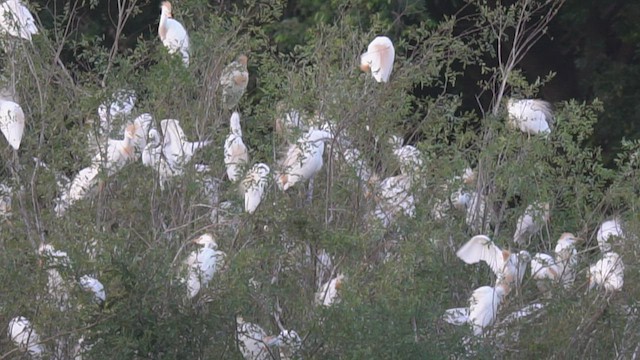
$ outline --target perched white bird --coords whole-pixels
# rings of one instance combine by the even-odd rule
[[[360,67],[362,71],[366,72],[370,71],[372,75],[377,82],[388,82],[392,71],[395,57],[395,50],[392,42],[387,36],[377,36],[368,46],[367,52],[361,55],[360,60]]]
[[[258,163],[253,166],[242,182],[242,186],[244,190],[245,211],[250,214],[254,213],[264,196],[264,191],[267,184],[270,171],[269,167],[263,163]]]
[[[240,55],[237,59],[226,66],[223,70],[220,77],[220,85],[222,86],[223,104],[226,109],[232,109],[238,104],[247,87],[249,79],[249,75],[247,67],[248,59],[246,55]]]
[[[276,106],[279,115],[280,116],[276,117],[275,128],[276,132],[281,135],[286,137],[297,130],[307,131],[308,129],[300,111],[294,109],[286,110],[284,107],[284,103],[280,102]]]
[[[25,115],[20,105],[12,101],[0,99],[0,130],[13,149],[18,150],[20,146],[23,135],[25,124]]]
[[[203,246],[201,248],[192,252],[185,261],[185,265],[188,267],[187,290],[189,299],[194,298],[199,292],[202,287],[207,285],[212,279],[214,275],[223,265],[226,254],[224,252],[217,250],[217,244],[211,234],[204,234],[192,240],[192,243]]]
[[[164,136],[163,138],[162,149],[164,157],[173,171],[179,170],[181,171],[184,165],[190,161],[196,151],[201,148],[210,144],[212,141],[188,142],[184,132],[180,125],[178,120],[170,119],[161,120],[161,129]]]
[[[136,157],[136,135],[138,132],[138,126],[135,124],[129,124],[126,128],[124,134],[124,139],[120,140],[112,139],[107,139],[106,148],[99,152],[92,158],[92,166],[101,165],[107,170],[107,174],[110,176],[118,172],[126,165],[130,162],[135,161]]]
[[[532,236],[539,232],[548,223],[550,216],[549,203],[535,203],[528,206],[527,207],[524,212],[518,219],[515,232],[513,238],[513,242],[521,246],[527,245]]]
[[[49,294],[53,302],[58,306],[61,311],[65,311],[68,307],[69,291],[69,287],[67,281],[65,281],[59,271],[59,270],[68,271],[71,267],[69,258],[66,252],[57,250],[50,244],[42,244],[39,249],[39,254],[43,257],[48,277],[47,280],[47,286]]]
[[[79,200],[83,199],[97,183],[99,178],[100,166],[96,162],[90,166],[82,169],[76,174],[69,184],[64,188],[59,196],[56,200],[55,211],[57,216],[60,217],[64,214],[69,207]]]
[[[238,341],[238,347],[245,360],[269,360],[273,358],[264,340],[267,336],[265,331],[257,324],[245,322],[242,317],[237,317],[236,320],[237,327],[236,328],[236,333]]]
[[[100,120],[100,135],[109,136],[111,131],[116,124],[124,127],[127,118],[131,113],[135,105],[137,98],[137,96],[134,90],[120,89],[112,94],[109,101],[102,103],[98,108],[98,113]],[[119,132],[122,132],[124,129],[120,127]]]
[[[374,198],[376,205],[373,214],[381,222],[382,226],[386,228],[394,222],[398,215],[403,214],[408,217],[415,217],[415,200],[411,191],[412,181],[411,176],[403,174],[385,179],[380,183],[374,194]]]
[[[164,46],[168,49],[170,54],[175,54],[178,50],[181,54],[183,63],[184,63],[185,67],[189,65],[190,56],[189,51],[189,37],[185,29],[181,23],[172,18],[172,7],[170,1],[163,1],[161,5],[161,14],[158,29],[159,36]]]
[[[462,176],[456,176],[452,179],[442,186],[443,192],[447,193],[451,191],[451,187],[455,185],[458,188],[450,194],[449,199],[437,199],[431,211],[431,216],[438,221],[443,220],[451,206],[460,211],[466,211],[471,204],[472,197],[475,193],[467,189],[467,187],[472,185],[475,180],[475,174],[471,168],[465,168]],[[467,215],[471,218],[475,218],[475,215]],[[470,219],[471,223],[475,222],[471,219]]]
[[[540,100],[532,99],[517,100],[509,99],[507,103],[508,117],[508,122],[509,126],[530,135],[537,134],[549,134],[551,131],[550,126],[553,116],[551,106],[548,102]]]
[[[540,291],[544,292],[548,290],[548,282],[557,282],[560,278],[560,270],[554,257],[548,254],[542,253],[536,253],[531,260],[531,275],[535,280]]]
[[[167,161],[163,154],[163,150],[162,141],[157,129],[153,128],[148,132],[148,141],[142,153],[142,163],[158,172],[160,188],[163,189],[168,180],[171,178],[182,174],[182,168],[173,168]]]
[[[264,338],[264,342],[269,346],[273,346],[278,347],[280,355],[280,360],[291,360],[298,357],[295,356],[300,350],[302,346],[302,341],[300,337],[295,330],[282,330],[278,336],[269,336]]]
[[[343,274],[339,274],[329,281],[323,284],[315,294],[315,305],[331,306],[340,302],[340,300],[338,292],[342,286],[345,280],[345,276]]]
[[[22,316],[12,318],[8,326],[8,336],[19,349],[24,352],[28,352],[31,356],[31,357],[39,359],[43,357],[45,350],[44,346],[39,342],[41,341],[39,336],[28,319]]]
[[[79,278],[79,283],[83,290],[93,293],[95,302],[99,304],[106,302],[106,293],[104,289],[104,285],[97,279],[89,275],[85,275]]]
[[[443,318],[445,321],[454,325],[462,325],[466,323],[470,325],[475,336],[480,336],[484,333],[485,329],[491,326],[496,320],[498,309],[504,297],[509,291],[508,287],[503,284],[499,284],[494,287],[488,286],[483,286],[476,289],[472,294],[469,300],[469,308],[455,308],[446,310]]]
[[[468,202],[466,199],[463,201],[467,201],[465,222],[470,229],[475,233],[488,231],[489,225],[493,219],[494,215],[492,207],[487,205],[487,197],[482,193],[474,191],[470,191],[467,193],[468,197]]]
[[[280,163],[281,171],[276,174],[276,182],[281,190],[285,191],[296,184],[298,182],[307,180],[313,177],[322,167],[323,163],[324,141],[332,139],[332,134],[326,131],[314,129],[311,129],[294,144],[290,145],[286,157]]]
[[[249,159],[247,148],[243,142],[242,136],[242,132],[240,124],[240,115],[238,112],[234,112],[230,119],[230,133],[225,141],[224,148],[224,162],[226,166],[228,179],[229,178],[233,183],[240,179],[242,168],[248,163]]]
[[[560,276],[559,280],[563,285],[566,288],[570,287],[575,282],[576,269],[579,259],[576,247],[577,242],[583,241],[581,240],[583,239],[575,237],[572,233],[563,233],[560,237],[554,250],[555,254],[555,262],[558,267],[558,272]]]
[[[602,258],[589,268],[589,289],[593,289],[595,287],[603,287],[607,292],[619,291],[622,289],[624,282],[624,265],[620,256],[614,252],[611,251],[604,253]]]
[[[12,188],[3,183],[0,183],[0,217],[8,217],[11,215],[12,207],[12,198],[13,192]]]
[[[5,0],[0,6],[0,31],[1,31],[14,37],[18,37],[26,40],[31,41],[33,35],[37,34],[38,32],[33,16],[27,7],[19,0]]]
[[[597,239],[598,245],[602,253],[607,253],[605,252],[611,251],[611,245],[609,241],[612,237],[616,237],[624,239],[624,234],[622,224],[619,219],[614,218],[610,220],[603,222],[598,229],[596,237]]]
[[[456,252],[456,255],[467,264],[474,264],[483,261],[489,266],[496,276],[499,282],[503,282],[510,287],[513,283],[517,287],[522,283],[522,279],[526,270],[527,264],[531,258],[528,252],[523,250],[518,253],[511,253],[510,251],[501,249],[492,242],[490,238],[484,235],[478,235],[473,237]]]
[[[419,172],[423,164],[421,152],[415,147],[411,145],[403,145],[403,140],[401,137],[393,135],[390,141],[393,148],[393,153],[400,164],[400,173],[412,175]]]

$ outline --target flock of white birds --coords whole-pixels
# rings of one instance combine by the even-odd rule
[[[244,194],[244,209],[249,215],[257,211],[272,178],[280,190],[286,191],[300,183],[309,182],[309,200],[311,195],[314,176],[322,169],[325,143],[338,142],[342,152],[334,151],[334,155],[345,159],[362,182],[366,197],[376,204],[370,215],[386,229],[401,216],[415,217],[415,202],[412,191],[423,163],[420,151],[414,146],[406,145],[400,136],[392,136],[389,140],[400,166],[399,175],[381,179],[362,159],[362,155],[346,136],[335,136],[333,124],[320,118],[304,119],[298,111],[290,109],[277,122],[276,130],[283,133],[302,132],[301,136],[289,145],[285,155],[275,166],[273,173],[269,165],[262,163],[251,164],[247,147],[243,141],[240,112],[233,112],[230,118],[229,134],[224,143],[224,161],[228,180],[237,184]],[[111,176],[121,171],[126,165],[139,160],[157,171],[160,186],[164,188],[173,178],[183,175],[187,167],[194,166],[197,172],[208,173],[207,165],[188,165],[197,150],[210,145],[211,141],[189,141],[178,119],[163,119],[157,129],[152,114],[142,114],[128,121],[136,103],[136,93],[122,89],[114,95],[114,101],[99,106],[100,130],[89,135],[92,163],[70,179],[57,174],[59,194],[54,211],[60,218],[76,202],[90,195],[99,182],[100,174]],[[568,288],[574,284],[577,261],[576,245],[582,240],[566,232],[560,238],[553,254],[538,253],[531,257],[527,251],[511,252],[500,248],[484,235],[475,236],[457,251],[457,256],[469,265],[484,261],[496,275],[495,286],[483,286],[473,291],[467,307],[447,310],[445,320],[456,325],[469,324],[474,335],[483,335],[495,321],[503,298],[521,285],[527,264],[531,262],[531,276],[536,280],[541,291],[548,291],[555,283]],[[63,311],[69,308],[69,289],[75,284],[92,293],[96,303],[103,303],[108,295],[104,287],[93,274],[74,279],[67,278],[58,269],[71,267],[71,261],[64,251],[56,250],[51,244],[43,244],[38,250],[47,270],[50,300]],[[295,331],[282,328],[279,335],[269,336],[259,325],[236,319],[240,351],[246,359],[270,359],[272,349],[277,348],[281,359],[290,359],[302,346],[302,339]],[[225,256],[211,234],[202,234],[191,241],[200,246],[184,260],[186,297],[194,299],[225,265]],[[610,292],[620,290],[623,285],[624,267],[619,255],[612,251],[609,241],[612,237],[625,238],[620,222],[615,219],[602,223],[597,236],[603,258],[589,268],[589,288],[602,288]],[[466,223],[474,233],[481,233],[486,204],[484,195],[463,187],[451,189],[453,183],[471,185],[477,181],[473,170],[467,169],[464,174],[442,188],[451,194],[450,200],[436,204],[430,215],[441,220],[450,206],[466,212]],[[508,125],[529,135],[548,135],[551,131],[552,112],[548,102],[530,99],[520,100],[508,99]],[[389,37],[375,37],[361,57],[361,69],[369,73],[377,83],[387,83],[390,79],[396,53]],[[0,25],[5,34],[30,41],[38,31],[31,13],[19,0],[7,0],[0,5]],[[241,55],[223,70],[220,79],[223,106],[230,110],[236,109],[247,87],[249,76],[246,55]],[[185,66],[189,65],[189,36],[181,23],[172,18],[171,4],[165,0],[162,4],[158,32],[160,39],[169,52],[179,54]],[[534,203],[528,206],[517,222],[513,243],[525,248],[551,218],[549,204]],[[25,125],[25,116],[19,104],[7,99],[0,99],[0,130],[14,151],[19,151]],[[30,321],[22,316],[17,316],[9,322],[8,335],[19,349],[36,357],[43,357],[47,350]],[[315,299],[316,305],[329,306],[338,302],[340,285],[348,279],[342,274],[331,274],[326,282],[319,284]],[[0,212],[5,215],[11,211],[11,188],[1,183]],[[542,308],[542,304],[534,304],[511,317],[527,316]],[[79,360],[88,348],[80,339],[74,357]],[[332,258],[324,252],[323,261],[330,264]],[[113,133],[123,134],[121,139],[110,138]],[[47,166],[35,159],[39,166]]]

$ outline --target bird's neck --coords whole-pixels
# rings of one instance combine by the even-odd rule
[[[165,10],[163,8],[161,15],[158,30],[161,40],[164,40],[166,36],[168,30],[167,27],[167,20],[170,16],[171,15],[167,14]]]

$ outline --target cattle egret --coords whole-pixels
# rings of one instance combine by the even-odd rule
[[[8,336],[19,349],[24,352],[28,352],[32,357],[40,359],[45,351],[44,347],[40,343],[40,337],[34,330],[32,325],[28,319],[21,316],[12,318],[8,326]]]
[[[333,138],[330,132],[314,129],[310,129],[307,133],[300,138],[295,144],[290,145],[286,157],[280,163],[281,171],[276,174],[276,182],[281,190],[285,191],[299,182],[307,180],[311,178],[321,169],[323,164],[324,142],[325,141]]]
[[[547,282],[555,282],[559,280],[560,276],[560,270],[554,258],[550,255],[542,253],[536,253],[531,260],[531,275],[536,281],[538,289],[542,292],[546,292],[548,288]]]
[[[579,260],[576,248],[575,247],[577,242],[582,241],[582,239],[576,237],[571,233],[563,233],[560,237],[554,250],[555,252],[555,262],[558,267],[559,279],[565,288],[567,288],[573,284],[575,280],[576,267]]]
[[[136,151],[136,156],[135,161],[139,160],[142,152],[146,146],[148,139],[148,134],[151,128],[153,121],[153,117],[149,113],[144,113],[135,118],[132,123],[135,127],[134,137],[133,141],[134,147]]]
[[[415,147],[410,145],[403,145],[403,139],[397,136],[392,136],[390,141],[393,147],[393,153],[397,159],[400,164],[400,172],[403,174],[414,174],[419,171],[423,164],[422,159],[422,155],[420,151]]]
[[[504,284],[499,284],[494,287],[488,286],[483,286],[476,289],[472,294],[469,300],[469,308],[455,308],[446,310],[443,318],[445,321],[454,325],[462,325],[466,323],[470,325],[475,336],[480,336],[484,333],[485,329],[491,326],[496,320],[498,309],[504,297],[509,291],[508,287]]]
[[[8,217],[11,215],[12,207],[12,188],[8,186],[3,183],[0,183],[0,217]]]
[[[109,176],[113,175],[122,169],[128,163],[135,160],[136,156],[135,149],[135,142],[137,130],[137,126],[135,124],[131,124],[126,127],[123,140],[108,139],[104,153],[102,151],[97,153],[92,160],[92,165],[101,165],[105,167]]]
[[[456,255],[467,264],[474,264],[483,261],[489,266],[496,276],[499,282],[504,281],[506,285],[511,286],[514,282],[517,287],[521,284],[526,268],[528,262],[531,258],[528,252],[523,250],[518,253],[511,253],[510,251],[501,249],[492,242],[489,237],[482,235],[477,235],[472,238],[457,251]]]
[[[182,169],[183,165],[189,162],[197,150],[212,143],[210,141],[190,142],[188,141],[184,132],[180,125],[178,120],[170,119],[161,120],[161,129],[164,136],[163,139],[163,153],[166,160],[172,169]]]
[[[0,31],[1,31],[14,37],[18,37],[26,40],[31,41],[33,35],[37,34],[38,32],[33,16],[27,7],[19,0],[5,0],[0,6]]]
[[[287,111],[284,109],[284,105],[281,101],[277,106],[279,116],[276,117],[275,128],[276,132],[281,135],[286,137],[297,130],[308,131],[307,127],[303,119],[300,111],[293,109]]]
[[[610,251],[604,254],[602,258],[589,268],[589,289],[593,289],[595,287],[603,287],[607,292],[619,291],[622,289],[624,282],[624,265],[622,260],[617,253]]]
[[[488,231],[489,224],[493,218],[493,214],[492,207],[487,205],[487,197],[482,193],[474,191],[470,191],[467,196],[469,196],[466,208],[465,224],[475,233]]]
[[[63,215],[69,207],[79,200],[83,199],[92,188],[97,184],[100,167],[99,164],[91,164],[91,166],[84,168],[78,172],[67,186],[63,188],[61,193],[56,200],[55,211],[57,216],[59,217]]]
[[[323,284],[315,294],[315,305],[322,305],[327,307],[331,306],[340,302],[340,300],[338,292],[342,286],[345,280],[345,276],[342,274],[340,274],[335,277],[329,281]]]
[[[398,215],[403,214],[408,217],[415,217],[415,199],[411,191],[412,181],[410,175],[397,175],[399,176],[390,177],[383,180],[375,191],[374,197],[376,204],[373,215],[380,220],[382,225],[386,228],[391,225]]]
[[[192,243],[203,246],[201,248],[191,253],[185,261],[185,264],[188,268],[187,290],[189,299],[194,298],[199,292],[202,287],[207,285],[212,279],[214,275],[223,265],[226,254],[224,252],[217,250],[217,244],[211,234],[204,234],[192,240]]]
[[[245,178],[242,182],[242,186],[244,189],[245,211],[250,214],[254,213],[264,196],[264,191],[267,184],[270,171],[269,167],[263,163],[259,163],[254,165],[250,171],[247,174]]]
[[[234,112],[230,119],[230,133],[225,141],[224,148],[224,161],[227,171],[227,175],[231,182],[235,182],[240,179],[242,168],[248,163],[249,157],[247,148],[243,142],[242,136],[242,132],[240,124],[240,115],[238,112]]]
[[[280,360],[291,360],[296,358],[296,354],[300,351],[302,345],[302,341],[300,337],[295,330],[282,330],[278,336],[272,336],[264,338],[264,342],[269,346],[274,346],[278,347],[280,355]]]
[[[431,216],[437,220],[443,220],[451,205],[456,209],[460,211],[467,210],[471,204],[473,193],[465,189],[466,186],[470,186],[475,180],[475,175],[472,169],[466,167],[462,175],[463,176],[455,176],[445,184],[441,186],[444,192],[448,193],[454,184],[459,184],[456,190],[451,193],[448,199],[437,199],[431,211]],[[470,219],[471,218],[475,217],[469,214]],[[469,220],[473,223],[472,219]]]
[[[247,66],[248,59],[246,55],[240,55],[237,59],[229,64],[224,68],[220,77],[220,85],[222,86],[223,104],[226,109],[232,109],[238,104],[248,85],[249,77]]]
[[[264,340],[267,336],[265,331],[259,325],[245,322],[242,317],[236,317],[236,331],[239,349],[245,360],[269,360],[273,358]]]
[[[152,128],[147,135],[149,140],[142,153],[142,163],[158,172],[160,188],[163,189],[167,181],[173,177],[182,174],[182,168],[174,168],[170,166],[163,154],[162,140],[156,128]]]
[[[70,270],[70,261],[66,252],[57,250],[50,244],[44,244],[40,246],[39,251],[40,255],[45,258],[45,264],[48,277],[47,282],[47,286],[49,294],[55,304],[57,304],[61,311],[65,311],[67,308],[69,296],[69,288],[67,283],[58,270]]]
[[[611,245],[608,241],[613,237],[624,238],[624,234],[621,222],[617,219],[614,219],[603,222],[598,229],[596,237],[598,242],[598,245],[602,253],[607,253],[605,252],[611,251]]]
[[[518,219],[515,232],[513,238],[513,242],[521,246],[527,245],[533,235],[537,233],[548,223],[550,216],[549,203],[537,204],[528,205],[524,212]]]
[[[8,142],[14,150],[18,150],[20,146],[23,135],[25,124],[25,118],[24,113],[20,105],[12,101],[0,99],[0,130]]]
[[[161,14],[158,29],[159,36],[164,46],[168,49],[170,54],[175,54],[178,50],[181,54],[183,62],[186,68],[189,64],[190,57],[189,52],[189,37],[185,29],[181,23],[172,18],[172,8],[171,3],[167,1],[163,1],[161,5]]]
[[[553,116],[551,106],[548,102],[540,100],[532,99],[517,100],[509,99],[507,103],[508,117],[508,122],[509,126],[530,135],[537,134],[549,134],[551,131],[550,126]]]
[[[366,72],[370,71],[373,77],[378,83],[383,82],[388,82],[392,71],[395,55],[394,47],[392,42],[388,37],[382,36],[377,36],[368,46],[367,52],[361,55],[360,60],[360,67],[362,71]]]
[[[104,289],[104,285],[97,279],[93,277],[88,275],[84,275],[79,279],[79,283],[83,290],[92,293],[94,297],[95,303],[101,304],[106,301],[106,294]]]

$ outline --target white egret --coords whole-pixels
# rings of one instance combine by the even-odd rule
[[[264,191],[267,184],[270,171],[269,167],[263,163],[258,163],[253,166],[242,182],[242,188],[244,189],[245,211],[250,214],[254,213],[264,196]]]
[[[360,67],[363,72],[371,72],[373,77],[378,83],[383,82],[388,82],[392,71],[395,57],[395,50],[392,42],[387,36],[377,36],[368,46],[367,52],[361,55],[360,60]]]
[[[513,283],[517,287],[522,283],[522,279],[526,270],[527,264],[531,258],[529,253],[523,250],[518,253],[511,253],[510,251],[501,249],[492,242],[490,238],[484,235],[478,235],[473,237],[456,252],[456,255],[467,264],[474,264],[483,261],[489,266],[496,276],[499,282],[503,282],[510,287]]]
[[[174,168],[170,166],[163,154],[162,140],[156,128],[152,128],[148,134],[148,142],[142,152],[142,163],[158,172],[160,188],[163,189],[167,181],[172,177],[182,174],[182,168]]]
[[[607,292],[619,291],[622,289],[624,282],[624,265],[620,256],[616,253],[612,251],[604,253],[602,258],[589,268],[589,289],[592,289],[596,287],[603,287]]]
[[[315,294],[315,305],[322,305],[327,307],[331,306],[340,302],[340,298],[338,292],[342,286],[345,280],[345,276],[343,274],[339,274],[327,282],[323,284]]]
[[[68,307],[69,291],[69,287],[67,281],[65,281],[59,271],[59,270],[70,270],[70,261],[66,252],[57,250],[50,244],[42,244],[39,249],[39,254],[43,257],[47,273],[47,284],[48,292],[53,302],[59,307],[61,311],[65,311]]]
[[[531,274],[537,285],[538,289],[542,292],[546,292],[548,289],[548,282],[555,282],[560,280],[560,270],[554,257],[548,254],[542,253],[535,254],[531,260]]]
[[[0,130],[8,142],[14,150],[18,150],[20,146],[23,135],[25,124],[25,116],[23,111],[19,104],[9,100],[0,99]]]
[[[403,139],[400,137],[395,135],[391,137],[390,142],[392,145],[394,155],[400,164],[400,172],[403,174],[409,174],[411,175],[417,173],[423,164],[421,152],[415,147],[411,145],[403,145]]]
[[[276,182],[281,190],[285,191],[299,182],[311,179],[321,169],[323,164],[324,142],[325,141],[333,138],[331,133],[322,130],[310,129],[307,133],[300,138],[295,144],[290,145],[286,157],[280,163],[281,171],[276,174]]]
[[[386,228],[396,219],[398,215],[403,214],[408,217],[415,217],[415,200],[411,191],[412,181],[410,175],[397,175],[399,176],[390,177],[383,180],[375,191],[374,198],[376,205],[373,212],[374,216],[380,220],[382,225]]]
[[[576,268],[579,260],[576,248],[576,243],[583,240],[570,233],[562,233],[554,250],[555,252],[555,262],[558,267],[558,269],[560,276],[560,280],[564,287],[567,288],[573,284],[575,280]]]
[[[597,239],[598,245],[602,253],[607,253],[605,252],[611,251],[611,245],[608,241],[612,238],[618,237],[619,238],[624,239],[624,234],[622,224],[619,219],[615,218],[610,220],[603,222],[598,229],[596,237]]]
[[[0,217],[8,217],[11,215],[12,207],[12,195],[13,191],[12,188],[3,183],[0,183]]]
[[[189,162],[197,150],[212,143],[210,141],[190,142],[188,141],[184,132],[180,125],[178,120],[170,119],[161,120],[161,129],[164,136],[162,148],[164,156],[169,165],[173,169],[182,169],[183,165]]]
[[[182,57],[185,67],[189,65],[190,56],[189,53],[189,37],[185,29],[181,23],[172,18],[172,4],[168,1],[163,1],[161,4],[161,14],[158,29],[159,36],[164,46],[168,49],[170,54],[173,54],[179,51]]]
[[[540,231],[549,222],[550,214],[549,203],[535,203],[528,206],[527,207],[522,215],[518,218],[515,232],[513,238],[514,243],[523,246],[530,241],[531,237]]]
[[[224,148],[224,161],[227,171],[227,175],[231,182],[235,182],[240,179],[241,173],[241,169],[248,163],[249,159],[247,148],[244,143],[242,137],[242,132],[240,124],[240,115],[238,112],[234,112],[230,119],[230,133],[225,141]]]
[[[44,346],[39,342],[41,341],[39,336],[28,319],[22,316],[18,316],[11,319],[8,326],[8,335],[11,340],[21,351],[30,353],[31,357],[39,359],[43,357],[45,350]]]
[[[466,204],[466,209],[465,222],[470,229],[475,233],[488,231],[489,223],[493,220],[494,214],[491,206],[487,204],[488,200],[484,194],[474,191],[468,191],[468,201]]]
[[[550,126],[553,116],[551,105],[545,101],[534,99],[529,99],[519,100],[509,99],[507,103],[508,117],[508,122],[509,126],[530,135],[537,134],[544,134],[548,135],[551,131]]]
[[[92,293],[94,297],[95,303],[101,304],[106,301],[106,293],[104,289],[104,285],[97,279],[88,275],[84,275],[79,279],[79,283],[83,290]]]
[[[129,124],[125,130],[123,140],[118,140],[109,138],[107,141],[106,148],[96,154],[92,160],[92,165],[102,165],[107,170],[107,174],[110,176],[118,172],[126,165],[130,162],[134,161],[136,157],[135,149],[135,142],[137,130],[137,126],[134,124]]]
[[[134,90],[124,89],[120,89],[112,94],[109,101],[102,103],[98,108],[98,113],[100,120],[100,135],[109,136],[115,122],[117,122],[121,125],[124,126],[128,116],[130,115],[135,105],[137,98],[137,96]],[[119,130],[122,132],[123,128]]]
[[[460,211],[467,210],[471,204],[473,193],[465,188],[471,185],[475,180],[475,174],[471,168],[466,168],[461,176],[455,176],[445,184],[441,186],[443,192],[448,193],[454,184],[458,184],[457,189],[450,194],[449,199],[437,199],[431,211],[431,216],[437,220],[443,220],[451,205],[456,209]]]
[[[82,169],[78,172],[67,186],[63,188],[61,193],[56,200],[55,211],[57,216],[59,217],[63,215],[69,207],[79,200],[83,199],[92,188],[98,183],[100,168],[99,164],[95,163],[90,166]]]
[[[19,0],[5,0],[0,6],[0,31],[4,33],[30,41],[32,40],[32,36],[38,33],[33,16],[27,7]]]
[[[245,322],[242,317],[236,317],[236,333],[238,341],[238,347],[245,360],[269,360],[273,358],[264,340],[267,336],[265,331],[257,324]]]
[[[138,161],[142,152],[146,146],[148,139],[148,134],[151,128],[153,121],[152,115],[147,113],[143,113],[134,119],[132,123],[135,127],[134,137],[133,141],[134,147],[136,151],[136,156],[135,160]]]
[[[223,104],[226,109],[232,109],[238,104],[247,87],[249,79],[249,75],[247,67],[248,59],[247,55],[240,55],[237,59],[226,66],[223,70],[220,77],[220,85],[222,86]]]
[[[494,287],[488,286],[483,286],[474,290],[469,300],[469,308],[455,308],[446,310],[443,318],[446,322],[457,325],[469,324],[475,336],[480,336],[484,333],[485,329],[493,325],[497,317],[498,309],[504,297],[509,291],[508,286],[504,284],[499,284]]]
[[[185,265],[188,267],[187,292],[190,299],[194,298],[199,292],[202,287],[207,285],[212,279],[216,272],[220,270],[224,263],[225,253],[217,249],[217,244],[211,234],[204,234],[190,241],[193,243],[202,246],[201,248],[192,252],[185,261]]]
[[[278,111],[279,116],[276,117],[275,128],[276,132],[281,135],[285,137],[297,130],[307,131],[308,129],[302,116],[301,112],[295,109],[285,110],[283,102],[279,102],[276,107]]]
[[[302,341],[300,337],[295,330],[282,330],[278,336],[269,336],[264,338],[264,342],[269,346],[273,346],[278,347],[280,355],[280,360],[291,360],[298,357],[295,356],[300,350],[302,346]]]

